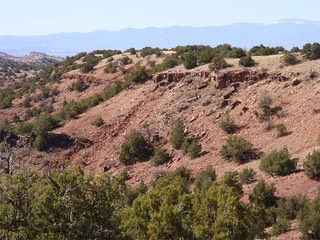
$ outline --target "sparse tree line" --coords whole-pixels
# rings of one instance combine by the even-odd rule
[[[256,65],[251,56],[263,56],[284,53],[282,60],[285,64],[291,65],[300,62],[295,53],[301,53],[307,59],[313,60],[320,58],[320,44],[316,42],[312,44],[310,43],[305,44],[302,49],[295,47],[288,51],[281,47],[267,47],[262,45],[253,47],[248,51],[227,44],[219,45],[215,47],[197,45],[189,46],[180,46],[170,49],[175,52],[173,55],[164,57],[163,62],[151,67],[148,71],[149,74],[172,68],[182,63],[188,70],[200,65],[209,63],[209,69],[216,71],[228,67],[225,58],[240,58],[239,65],[249,67]],[[70,57],[54,66],[46,67],[43,71],[38,71],[34,78],[28,80],[24,79],[21,83],[17,83],[13,86],[0,92],[0,108],[10,108],[12,100],[34,92],[35,90],[44,86],[49,83],[58,82],[63,74],[72,70],[79,69],[85,73],[92,71],[97,64],[103,59],[111,59],[104,70],[108,73],[114,73],[120,70],[125,71],[113,61],[112,56],[123,52],[117,50],[97,50],[90,53],[80,53],[74,56]],[[154,54],[158,57],[164,56],[162,52],[169,49],[163,49],[146,47],[138,51],[133,48],[127,50],[123,53],[129,53],[132,55],[140,54],[140,57],[145,57]],[[126,56],[117,61],[124,65],[131,63],[130,57]],[[70,90],[82,91],[84,89],[78,86],[71,86]]]

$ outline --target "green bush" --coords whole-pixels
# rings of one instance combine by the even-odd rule
[[[269,120],[269,119],[272,114],[272,107],[271,109],[272,102],[273,102],[271,97],[267,95],[263,95],[259,100],[258,104],[258,108],[259,108],[261,112],[258,116],[259,120],[261,121],[265,121]]]
[[[181,148],[185,154],[187,154],[188,148],[190,145],[190,140],[188,139],[184,139],[184,140],[182,144]]]
[[[190,141],[188,140],[184,140],[183,145],[182,143],[182,148],[187,155],[192,159],[199,157],[201,152],[201,145],[195,140]]]
[[[50,131],[57,127],[58,126],[58,122],[54,117],[47,113],[44,113],[37,118],[36,121],[33,126],[33,133],[36,135],[45,135]]]
[[[298,195],[290,197],[287,199],[282,199],[277,202],[278,206],[276,210],[277,214],[277,216],[281,218],[285,218],[290,220],[294,220],[296,218],[299,211],[301,209],[306,205],[307,201],[305,197],[301,195]]]
[[[272,101],[271,97],[267,95],[263,95],[259,100],[258,104],[258,108],[259,108],[265,111],[271,108],[272,102]]]
[[[13,118],[12,116],[12,121],[16,123],[22,122],[21,121],[20,116],[16,114],[14,114]]]
[[[289,220],[285,218],[282,218],[280,219],[273,225],[271,235],[273,236],[277,236],[281,234],[287,232],[290,227],[290,222]]]
[[[150,161],[152,166],[158,166],[163,164],[169,161],[170,161],[171,157],[167,152],[165,149],[161,148],[156,148],[154,151],[154,153]]]
[[[140,132],[133,131],[127,135],[124,142],[121,146],[121,150],[119,158],[120,163],[127,165],[132,164],[136,162],[140,162],[149,160],[152,153],[152,148],[150,145],[144,138]]]
[[[11,132],[12,128],[11,124],[7,118],[6,118],[2,124],[0,124],[0,130],[3,130],[7,132]]]
[[[136,49],[134,48],[130,48],[125,51],[126,52],[127,52],[131,54],[131,55],[135,55],[136,53]]]
[[[196,177],[194,182],[195,186],[195,189],[206,190],[207,190],[211,187],[212,183],[216,180],[216,172],[214,168],[210,165],[203,170],[198,173]]]
[[[102,127],[100,126],[104,125],[104,121],[101,116],[97,117],[96,119],[92,124],[97,127]]]
[[[24,101],[23,102],[23,106],[26,108],[30,108],[31,106],[31,98],[30,97],[26,97]]]
[[[253,182],[255,177],[255,171],[251,168],[246,168],[242,170],[239,175],[239,179],[242,184],[249,184]]]
[[[132,63],[132,59],[131,59],[127,56],[124,57],[118,60],[124,65],[127,65]]]
[[[117,80],[114,84],[113,86],[109,86],[105,88],[103,94],[102,93],[103,100],[107,100],[113,97],[119,93],[124,89],[123,86],[123,84],[119,81]]]
[[[182,166],[177,168],[165,177],[168,179],[172,179],[179,178],[186,180],[188,182],[189,182],[191,175],[191,173],[189,169],[184,166]]]
[[[234,47],[227,55],[227,57],[232,58],[241,58],[246,56],[247,55],[245,50],[241,49],[243,48],[238,48]]]
[[[134,71],[125,75],[124,78],[128,85],[130,85],[132,83],[144,83],[147,79],[148,81],[149,75],[147,71],[146,71],[145,67],[143,67],[139,65],[139,66],[136,67]]]
[[[203,64],[210,63],[213,57],[213,53],[211,49],[207,48],[203,48],[205,49],[202,49],[198,51],[194,52],[197,59],[197,61],[199,64]]]
[[[171,130],[170,138],[170,142],[173,148],[174,147],[175,149],[179,149],[181,148],[184,141],[185,135],[184,131],[185,129],[184,125],[181,119],[179,118],[177,118],[174,123]]]
[[[84,91],[88,87],[83,80],[77,80],[77,81],[72,83],[68,88],[70,91],[76,91],[80,92]]]
[[[272,176],[283,176],[291,174],[296,168],[296,163],[294,160],[290,159],[288,151],[286,148],[284,148],[280,150],[279,151],[275,150],[272,151],[261,159],[260,168],[260,170],[264,171],[271,175]]]
[[[312,44],[308,43],[303,46],[302,53],[306,59],[315,60],[320,58],[320,44],[317,42],[316,42]]]
[[[319,211],[320,213],[320,194],[318,194],[318,196],[312,201],[307,204],[299,211],[298,216],[299,222],[300,220],[299,228],[302,234],[302,235],[301,239],[304,240],[313,239],[317,240],[320,239],[320,227],[319,229],[320,223],[320,216]]]
[[[33,123],[27,122],[22,122],[18,124],[16,128],[16,130],[15,128],[17,134],[23,134],[21,135],[27,134],[31,134],[34,126],[33,127]]]
[[[93,70],[94,69],[94,65],[89,63],[85,63],[84,65],[83,63],[80,69],[83,73],[87,73]]]
[[[39,151],[43,151],[47,149],[48,145],[48,141],[46,136],[44,135],[37,135],[33,143],[34,147]]]
[[[260,46],[256,46],[252,47],[249,51],[249,55],[250,54],[257,56],[265,56],[279,54],[277,53],[282,52],[286,50],[281,46],[273,47],[267,47],[261,44]]]
[[[277,136],[277,137],[281,137],[286,135],[287,133],[287,129],[285,125],[283,124],[278,124],[277,126],[276,124]]]
[[[104,70],[104,72],[109,73],[111,73],[112,74],[117,72],[117,65],[115,63],[111,62],[107,64]]]
[[[209,64],[209,68],[211,71],[215,71],[223,69],[228,67],[228,65],[224,57],[220,56],[215,56],[214,58],[213,56],[211,63]]]
[[[125,197],[126,197],[126,203],[130,206],[131,206],[134,200],[140,196],[141,196],[147,192],[147,187],[142,179],[141,179],[137,187],[131,188],[128,189]]]
[[[250,202],[255,204],[260,207],[267,208],[274,206],[276,203],[277,198],[275,197],[276,188],[272,185],[267,184],[264,180],[259,180],[257,184],[253,189],[252,193],[249,194],[249,198]]]
[[[253,145],[245,139],[243,137],[235,135],[236,136],[230,136],[227,140],[225,144],[221,147],[220,151],[220,155],[225,159],[237,162],[238,163],[244,163],[254,158],[254,156]]]
[[[27,110],[25,116],[24,115],[24,120],[28,120],[32,117],[37,117],[41,115],[43,113],[52,113],[54,110],[53,105],[51,103],[49,104],[42,103],[38,106],[40,107],[34,107],[30,109]]]
[[[293,54],[289,52],[285,53],[281,58],[281,60],[284,64],[289,65],[294,65],[298,63],[299,63],[299,61],[296,56],[296,55]]]
[[[301,51],[299,47],[292,47],[290,51],[292,53],[300,53]]]
[[[163,62],[152,67],[152,72],[154,73],[164,71],[168,69],[169,69],[173,68],[179,64],[178,61],[178,59],[174,56],[167,56],[163,61]]]
[[[256,64],[254,60],[253,60],[251,56],[244,56],[246,57],[242,57],[239,61],[239,65],[241,66],[248,67],[252,67]]]
[[[308,160],[304,161],[303,166],[305,170],[305,174],[310,178],[312,179],[319,180],[320,178],[320,150],[314,150],[313,152],[308,154],[306,158]]]
[[[277,217],[276,207],[274,206],[267,208],[261,208],[263,209],[262,211],[264,215],[264,219],[265,227],[270,227],[274,225],[276,223]]]
[[[106,96],[102,96],[98,94],[95,94],[95,95],[82,99],[78,101],[71,100],[70,102],[67,102],[57,115],[58,118],[63,119],[68,119],[75,118],[80,114],[85,112],[89,109],[97,105],[104,100],[108,100],[104,98]]]
[[[145,57],[149,55],[155,54],[157,57],[161,56],[162,52],[159,48],[145,47],[141,49],[140,54],[141,57]]]
[[[197,65],[197,57],[191,52],[186,52],[188,53],[184,53],[181,57],[182,57],[182,62],[185,68],[187,69],[191,69],[196,67]]]
[[[13,91],[9,89],[9,90],[7,89],[5,90],[0,91],[0,109],[10,108],[12,105],[12,100],[14,99],[14,95]]]
[[[220,128],[226,132],[226,133],[231,134],[235,132],[236,130],[236,126],[233,119],[231,118],[229,113],[226,113],[226,117],[225,118],[220,124]]]

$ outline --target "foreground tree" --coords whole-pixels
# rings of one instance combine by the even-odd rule
[[[259,207],[266,208],[274,206],[276,203],[277,198],[275,197],[276,188],[272,185],[267,184],[264,180],[259,180],[259,181],[255,187],[254,188],[252,192],[249,196],[249,200],[253,203]]]
[[[188,214],[189,214],[191,207],[190,195],[188,193],[188,189],[186,183],[181,177],[177,176],[177,177],[160,180],[153,191],[145,195],[138,197],[133,203],[132,207],[127,207],[122,214],[122,221],[120,227],[123,233],[123,237],[131,239],[188,239],[192,237],[190,229],[191,222]]]
[[[30,207],[32,200],[35,196],[35,192],[33,190],[33,186],[38,176],[33,172],[27,172],[23,173],[24,174],[7,175],[1,178],[0,185],[0,239],[34,239],[32,233],[29,228],[29,222],[32,215],[32,211]]]
[[[304,240],[313,239],[320,239],[320,227],[319,229],[320,223],[320,213],[319,215],[320,209],[320,195],[318,195],[316,199],[309,203],[300,211],[298,215],[298,220],[299,218],[300,222],[299,228],[302,233],[302,238],[300,238]]]
[[[250,207],[239,200],[243,194],[241,185],[237,180],[235,175],[231,173],[228,173],[221,178],[220,182],[214,182],[208,191],[197,191],[193,199],[193,215],[194,237],[201,239],[255,239],[257,233],[263,233],[263,228],[264,226],[259,219],[259,215],[254,208]]]
[[[117,191],[112,191],[112,182],[110,178],[104,176],[95,179],[90,176],[85,176],[82,171],[79,169],[75,171],[66,171],[62,174],[52,172],[36,186],[34,190],[35,196],[31,201],[31,205],[33,212],[31,221],[34,228],[34,232],[38,239],[44,239],[49,236],[58,239],[112,239],[116,231],[116,224],[113,217],[113,214],[117,207],[117,198],[119,198]]]

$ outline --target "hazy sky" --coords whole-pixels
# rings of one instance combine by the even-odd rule
[[[0,35],[38,35],[61,32],[88,32],[102,29],[113,30],[118,30],[129,27],[137,28],[141,28],[153,26],[161,27],[176,26],[214,26],[223,25],[239,22],[272,23],[280,19],[295,18],[300,18],[308,20],[320,20],[320,0],[221,0],[219,1],[213,0],[102,0],[1,0],[0,15]]]

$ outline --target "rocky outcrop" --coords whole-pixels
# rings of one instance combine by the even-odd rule
[[[254,83],[267,78],[270,75],[265,71],[259,71],[261,72],[256,71],[245,70],[241,71],[230,71],[216,75],[214,79],[216,84],[217,89],[222,89],[227,87],[235,83],[239,83],[243,82]]]
[[[190,75],[190,72],[186,72],[184,73],[161,73],[154,75],[153,80],[157,83],[162,82],[164,80],[169,83],[174,82],[178,82],[187,76]]]
[[[222,89],[226,88],[230,86],[235,86],[235,88],[239,87],[240,83],[246,82],[249,84],[253,84],[259,81],[269,78],[274,81],[286,81],[290,78],[280,74],[270,74],[266,71],[237,70],[235,71],[228,71],[220,73],[216,73],[208,71],[182,72],[176,72],[160,73],[153,76],[153,80],[161,86],[166,85],[172,82],[178,82],[182,80],[188,79],[191,77],[195,77],[205,79],[207,83],[203,87],[207,86],[209,82],[213,83],[217,89]]]

